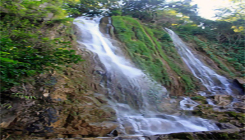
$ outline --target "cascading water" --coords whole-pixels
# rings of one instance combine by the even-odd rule
[[[134,135],[138,134],[143,135],[163,134],[177,132],[188,132],[201,131],[218,130],[217,126],[205,119],[194,117],[184,117],[169,115],[163,112],[164,107],[162,103],[164,99],[168,97],[168,93],[165,88],[153,80],[139,69],[135,68],[130,62],[130,61],[119,55],[120,49],[113,46],[109,39],[99,31],[99,23],[102,18],[93,18],[79,17],[74,21],[81,33],[81,36],[78,36],[78,43],[85,45],[87,49],[91,51],[98,56],[100,62],[104,65],[106,78],[106,87],[108,90],[108,99],[111,106],[116,110],[119,127],[117,130],[122,134],[127,135]]]
[[[198,78],[207,89],[207,90],[213,94],[231,94],[232,92],[230,88],[230,84],[226,78],[217,74],[216,72],[211,69],[198,59],[192,52],[188,46],[186,46],[184,42],[179,38],[177,34],[175,34],[172,30],[165,28],[172,39],[174,44],[183,60],[187,65],[192,72],[195,77]]]

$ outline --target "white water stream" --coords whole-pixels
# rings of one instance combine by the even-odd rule
[[[207,89],[210,92],[215,95],[216,94],[230,94],[231,96],[232,91],[230,88],[230,84],[226,78],[218,74],[207,66],[194,55],[189,47],[185,45],[185,43],[180,39],[178,35],[173,32],[172,30],[165,28],[172,39],[174,44],[178,51],[178,52],[183,60],[189,68],[195,77],[198,78]]]
[[[135,67],[123,56],[118,55],[116,52],[120,52],[120,49],[112,44],[110,40],[107,36],[102,34],[99,29],[99,22],[102,18],[93,18],[79,17],[74,21],[81,33],[81,36],[78,36],[78,43],[85,45],[87,49],[91,51],[98,56],[99,60],[104,66],[105,70],[105,74],[108,80],[105,88],[108,88],[108,97],[111,106],[116,110],[117,116],[117,121],[120,125],[117,130],[123,135],[145,135],[164,134],[176,132],[190,132],[201,131],[218,130],[217,126],[209,121],[201,118],[193,117],[183,117],[165,114],[162,110],[165,106],[162,105],[163,99],[168,97],[167,89],[154,81],[140,70]]]

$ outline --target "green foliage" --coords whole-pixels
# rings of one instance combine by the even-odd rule
[[[27,96],[22,93],[12,93],[12,95],[10,95],[10,97],[15,98],[28,99],[36,99],[36,97],[34,96]]]
[[[116,34],[119,39],[126,44],[127,48],[128,49],[131,56],[135,58],[133,61],[141,68],[151,74],[152,77],[157,80],[167,84],[169,80],[168,75],[162,63],[158,58],[154,57],[154,51],[156,51],[156,49],[151,39],[149,38],[141,24],[136,20],[132,18],[128,17],[114,16],[112,17],[113,21],[113,26],[114,24]]]
[[[2,17],[0,24],[1,28],[0,32],[1,36],[0,41],[0,56],[1,64],[0,62],[1,84],[1,91],[4,91],[8,89],[13,86],[18,85],[23,82],[23,78],[33,76],[37,74],[42,73],[46,71],[53,70],[62,67],[67,66],[71,63],[76,63],[82,60],[81,59],[80,56],[75,54],[75,51],[70,49],[71,42],[65,40],[65,38],[58,38],[50,39],[47,28],[55,24],[58,26],[59,24],[68,25],[70,26],[71,20],[67,18],[60,19],[56,18],[54,20],[43,22],[39,22],[43,15],[35,16],[30,19],[28,14],[32,11],[25,8],[31,8],[35,9],[36,6],[40,6],[41,3],[42,5],[44,1],[36,2],[26,0],[21,3],[10,2],[8,3],[1,0],[1,4],[6,8],[10,7],[12,8],[6,9],[12,13],[1,13]],[[18,6],[25,7],[23,11],[17,12]],[[54,7],[47,7],[49,11],[56,12]],[[26,13],[27,15],[22,15],[22,13]],[[58,15],[58,13],[54,13],[54,14]],[[33,13],[35,14],[35,10]]]
[[[80,0],[65,0],[64,4],[62,6],[63,9],[65,9],[69,17],[76,17],[82,14],[83,11],[82,10],[80,4]]]
[[[147,32],[151,37],[157,47],[157,52],[159,53],[160,57],[164,59],[168,64],[173,71],[181,78],[181,82],[185,85],[185,88],[186,92],[190,92],[197,87],[196,86],[193,82],[194,80],[194,78],[193,77],[189,75],[180,68],[176,63],[177,62],[181,64],[182,62],[175,48],[172,44],[172,42],[170,38],[166,38],[166,40],[162,40],[161,40],[165,35],[168,33],[161,31],[163,32],[159,32],[159,29],[152,29],[145,27],[145,28]],[[160,42],[156,40],[160,40],[162,41]],[[159,38],[161,38],[160,39],[156,39]],[[165,47],[162,47],[163,46]]]
[[[196,48],[197,50],[205,53],[218,64],[219,68],[224,72],[228,73],[231,76],[235,76],[234,71],[231,71],[228,66],[230,65],[235,68],[238,72],[236,76],[242,76],[244,73],[245,54],[244,56],[245,51],[242,46],[239,42],[243,41],[242,38],[235,38],[237,39],[232,41],[232,38],[227,38],[230,36],[226,35],[224,36],[221,34],[234,34],[234,33],[231,28],[230,30],[231,24],[223,21],[219,22],[209,21],[211,26],[204,29],[203,29],[191,23],[188,23],[184,25],[176,25],[171,28],[174,28],[181,38],[188,42],[191,42],[197,44]],[[210,27],[215,24],[216,24],[216,28],[219,28],[211,31]],[[222,60],[226,60],[226,62],[224,61],[220,61]],[[222,42],[220,42],[221,40],[222,37]],[[238,44],[233,44],[236,43]]]
[[[162,10],[156,10],[157,15],[154,19],[154,24],[164,27],[171,28],[177,32],[180,37],[186,41],[193,42],[193,36],[197,36],[206,42],[209,42],[204,50],[201,45],[198,49],[204,52],[214,60],[225,73],[229,72],[230,76],[244,76],[245,57],[244,53],[245,53],[244,47],[245,39],[244,41],[245,36],[244,32],[245,28],[244,23],[245,20],[244,11],[245,6],[243,1],[233,1],[229,4],[232,6],[218,9],[220,11],[216,14],[217,20],[211,20],[200,17],[197,12],[197,5],[191,5],[190,1],[176,1],[178,2],[164,3],[164,6],[169,6]],[[236,71],[230,70],[229,65],[235,68]],[[221,59],[226,60],[221,62]],[[236,75],[232,74],[236,72]]]
[[[0,106],[7,109],[11,109],[12,107],[13,106],[9,103],[3,103],[5,104],[0,104]]]
[[[115,8],[111,9],[110,10],[111,13],[109,14],[112,16],[121,16],[122,14],[122,13],[121,9]]]
[[[195,96],[190,98],[193,100],[206,100],[206,98],[202,96]]]
[[[208,46],[212,46],[207,43],[202,41],[196,37],[194,37],[194,39],[198,46],[202,48],[202,50],[206,52],[210,57],[212,59],[218,64],[221,69],[227,72],[232,76],[234,76],[234,74],[220,61],[213,52],[216,52],[211,50],[213,49],[208,48],[210,47]]]
[[[122,9],[123,15],[130,15],[135,18],[137,18],[141,20],[151,21],[152,20],[156,17],[156,9],[158,9],[165,0],[123,0],[124,5],[123,3]]]
[[[49,15],[47,14],[53,13],[53,17],[57,19],[58,18],[64,18],[66,15],[66,11],[62,9],[63,0],[55,0],[51,1],[47,0],[43,0],[37,1],[29,0],[17,1],[19,0],[13,1],[5,0],[1,0],[0,4],[1,8],[1,13],[15,14],[16,15],[27,18],[35,18],[35,19],[39,18],[39,20],[40,20],[47,17]]]
[[[181,69],[176,62],[181,63],[182,62],[175,48],[172,44],[172,42],[168,35],[161,28],[157,27],[149,28],[143,25],[137,20],[130,17],[114,16],[112,18],[113,26],[114,24],[116,34],[120,41],[124,42],[130,54],[137,66],[144,70],[148,73],[156,80],[167,86],[170,86],[172,81],[170,80],[169,75],[166,68],[168,64],[172,70],[179,76],[182,83],[185,87],[186,92],[190,92],[196,88],[196,86],[194,83],[194,78]]]

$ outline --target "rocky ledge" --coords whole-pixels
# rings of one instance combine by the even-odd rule
[[[186,132],[178,133],[166,134],[150,136],[125,136],[111,137],[107,137],[89,138],[67,138],[49,139],[50,140],[244,140],[245,133],[245,129],[225,129],[227,130],[210,131],[192,132]]]

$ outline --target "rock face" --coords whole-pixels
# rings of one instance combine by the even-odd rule
[[[115,111],[108,106],[106,96],[106,91],[100,86],[101,82],[104,77],[103,73],[103,65],[94,63],[95,56],[90,52],[86,51],[81,46],[78,50],[74,35],[68,35],[62,31],[64,26],[57,26],[57,30],[53,29],[50,33],[51,37],[66,36],[68,41],[73,41],[74,48],[86,61],[78,63],[59,71],[55,71],[52,73],[42,74],[34,78],[33,83],[26,83],[19,87],[13,87],[10,92],[13,93],[23,93],[23,96],[15,94],[1,98],[4,99],[4,106],[1,106],[1,120],[0,124],[2,131],[2,139],[7,138],[19,139],[17,137],[25,138],[27,139],[40,138],[44,139],[51,138],[90,137],[106,136],[119,125],[115,122]]]
[[[192,132],[186,133],[188,132],[178,133],[166,134],[162,135],[148,136],[127,136],[109,137],[91,138],[67,138],[64,140],[143,140],[141,139],[148,140],[243,140],[245,132],[244,129],[239,129],[235,130],[231,129],[226,129],[228,130],[210,131]],[[59,140],[57,139],[48,139],[51,140]]]
[[[184,133],[175,133],[166,135],[162,135],[157,138],[157,140],[181,140],[185,139],[192,140],[220,140],[231,139],[242,140],[244,136],[244,130],[235,130],[231,129],[230,131],[229,129],[227,130],[214,131],[202,132]]]
[[[52,73],[42,74],[34,78],[33,83],[26,83],[18,87],[13,87],[10,93],[23,93],[26,97],[15,94],[11,96],[2,97],[4,104],[1,108],[1,119],[0,126],[2,130],[2,139],[10,138],[15,139],[19,137],[29,139],[41,138],[42,139],[68,138],[87,139],[82,137],[105,137],[117,135],[115,129],[119,126],[116,122],[116,115],[114,110],[108,106],[107,97],[107,92],[102,86],[106,80],[104,66],[99,61],[97,56],[81,47],[79,49],[74,46],[78,46],[74,40],[74,35],[67,35],[64,31],[65,26],[57,26],[57,29],[54,29],[50,32],[51,38],[62,36],[67,36],[67,40],[72,41],[74,48],[86,61],[76,64],[71,67],[58,71]],[[221,129],[230,129],[223,131],[202,132],[169,134],[167,135],[144,136],[145,139],[155,140],[168,139],[170,140],[175,139],[242,139],[244,133],[244,129],[237,129],[244,127],[244,114],[233,112],[214,112],[212,106],[206,104],[206,101],[203,99],[198,102],[202,105],[198,105],[194,111],[186,111],[185,113],[203,117],[204,118],[216,120],[225,123],[217,123]],[[170,67],[166,64],[167,70],[173,83],[170,87],[172,95],[183,95],[184,88],[177,75],[172,71]],[[178,108],[178,101],[166,99],[162,104],[164,111],[170,114],[178,113],[175,108]],[[231,98],[227,95],[216,95],[213,100],[219,107],[225,107],[231,103]],[[119,139],[117,140],[127,139],[131,140],[141,139],[140,137],[126,136],[125,137],[99,138],[97,139]],[[239,102],[233,105],[236,110],[240,112],[244,112],[244,103]],[[101,22],[101,29],[103,33],[108,31],[104,29],[108,24],[108,19],[104,18]],[[124,45],[114,40],[113,44],[120,44],[124,52],[116,52],[123,53],[129,58]],[[83,34],[75,30],[75,34],[79,37]],[[236,81],[242,84],[241,79]],[[206,60],[211,65],[212,61]],[[96,58],[97,63],[93,62]],[[245,99],[242,95],[241,100]],[[161,62],[166,63],[164,60]]]
[[[229,95],[215,95],[214,98],[215,103],[219,106],[225,107],[226,106],[230,104],[232,100],[232,97]]]
[[[70,84],[75,87],[71,87],[68,85],[69,81],[73,81],[74,79],[68,76],[66,77],[70,79],[64,79],[57,75],[52,75],[52,77],[56,77],[57,80],[55,85],[50,89],[43,89],[44,94],[40,93],[41,97],[33,100],[27,99],[22,99],[14,98],[13,102],[11,109],[1,108],[1,121],[0,125],[5,135],[9,134],[12,135],[20,135],[21,137],[30,135],[34,137],[59,137],[61,138],[69,136],[73,137],[78,136],[106,136],[113,130],[117,127],[117,123],[113,122],[115,119],[115,111],[107,106],[107,101],[105,97],[102,93],[94,93],[97,91],[86,91],[81,88],[77,87],[80,84],[72,83]],[[34,86],[27,91],[28,92],[34,90]],[[75,76],[74,72],[69,73]],[[47,76],[43,78],[48,79]]]
[[[244,95],[245,94],[245,90],[244,86],[245,84],[245,80],[242,78],[237,78],[233,80],[232,86],[234,87],[236,91],[235,92],[241,95]]]

